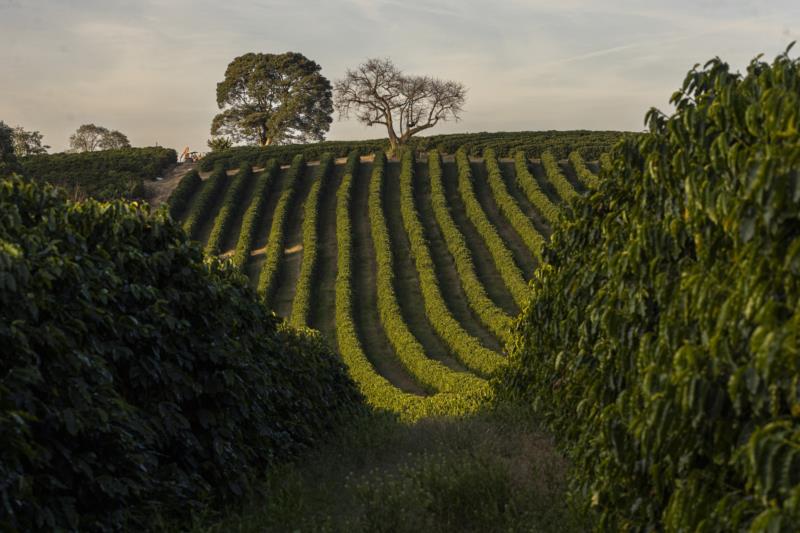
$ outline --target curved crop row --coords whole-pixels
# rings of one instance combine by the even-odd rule
[[[377,265],[377,295],[380,317],[387,336],[402,363],[421,385],[429,389],[451,392],[470,390],[487,386],[485,381],[467,373],[453,371],[440,362],[427,357],[422,346],[409,329],[403,318],[394,287],[395,276],[392,246],[382,205],[383,195],[383,184],[386,156],[382,151],[375,155],[372,178],[369,185],[368,211]]]
[[[569,160],[575,170],[576,174],[586,187],[592,189],[596,189],[599,185],[599,180],[597,176],[589,170],[585,163],[583,158],[578,151],[572,151],[569,156]]]
[[[259,276],[257,291],[259,295],[267,301],[272,295],[280,261],[284,253],[285,229],[290,206],[294,197],[297,183],[305,166],[305,160],[303,155],[296,155],[286,175],[286,183],[276,206],[266,248],[266,258]]]
[[[453,316],[442,295],[422,223],[414,203],[413,177],[414,173],[412,152],[407,150],[402,154],[400,180],[400,205],[403,224],[409,238],[411,251],[419,277],[421,290],[426,314],[436,332],[462,362],[470,368],[486,375],[492,374],[504,362],[504,358],[492,350],[485,348],[476,338],[469,334]]]
[[[304,209],[303,231],[303,257],[294,297],[289,323],[298,327],[307,325],[311,301],[312,285],[315,275],[316,268],[318,231],[317,224],[319,200],[320,194],[325,188],[333,167],[333,157],[331,153],[326,153],[321,156],[317,173],[317,178],[310,188]],[[345,172],[352,173],[358,158],[358,153],[350,153]]]
[[[525,244],[541,263],[543,249],[545,244],[544,237],[536,230],[531,221],[522,211],[507,189],[494,150],[488,149],[483,152],[488,175],[488,181],[498,206],[500,210],[514,229],[520,236]]]
[[[559,167],[555,158],[551,152],[546,151],[541,155],[541,160],[545,170],[548,180],[552,183],[561,199],[567,203],[579,194],[568,181]]]
[[[440,393],[425,397],[404,392],[376,372],[363,350],[353,319],[352,273],[352,226],[350,210],[353,176],[353,172],[347,172],[343,177],[337,195],[336,213],[337,253],[337,275],[335,285],[335,311],[336,333],[339,351],[348,369],[350,375],[369,404],[376,408],[397,413],[401,419],[412,421],[429,415],[455,415],[475,412],[483,402],[480,394],[475,394]]]
[[[467,154],[460,148],[456,154],[456,159],[458,170],[458,189],[465,206],[467,216],[481,236],[490,252],[498,270],[516,303],[522,308],[527,300],[528,292],[527,285],[509,250],[487,217],[475,195],[472,179],[472,175]]]
[[[539,186],[535,178],[528,168],[528,161],[524,152],[518,151],[515,155],[515,166],[517,183],[523,191],[528,199],[532,204],[544,217],[554,229],[560,217],[560,210],[558,206],[554,204]]]
[[[431,202],[435,218],[445,241],[448,251],[452,257],[459,275],[459,279],[470,306],[478,316],[481,321],[499,338],[505,341],[509,338],[510,333],[511,317],[489,298],[483,285],[477,276],[471,253],[461,232],[458,228],[450,213],[442,178],[441,158],[438,151],[434,150],[429,153],[429,172],[431,187]]]
[[[228,226],[236,208],[242,199],[241,197],[245,190],[247,183],[252,176],[252,168],[246,163],[241,166],[236,175],[232,178],[232,182],[225,194],[222,205],[214,221],[213,227],[206,243],[205,250],[206,255],[216,255],[220,252],[219,248],[226,233],[229,229]]]
[[[244,215],[236,248],[233,257],[233,262],[237,268],[243,268],[251,252],[255,235],[256,227],[256,223],[260,217],[263,210],[267,194],[271,184],[276,177],[278,170],[278,166],[277,161],[273,159],[266,166],[263,172],[257,177],[257,181],[254,188],[250,205]]]
[[[176,187],[170,195],[167,201],[169,207],[169,211],[172,218],[177,220],[185,211],[190,202],[191,198],[202,185],[202,181],[197,170],[192,170],[183,176]]]
[[[183,223],[183,228],[186,233],[191,236],[211,205],[214,199],[222,190],[225,186],[228,180],[227,172],[221,167],[217,167],[208,179],[203,183],[201,188],[195,199],[192,203],[189,209],[188,215]]]

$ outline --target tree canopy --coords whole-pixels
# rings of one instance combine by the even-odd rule
[[[465,102],[466,88],[459,82],[443,80],[427,76],[406,75],[394,65],[390,59],[373,58],[368,60],[354,69],[349,69],[343,79],[336,81],[334,91],[336,108],[341,118],[347,118],[352,112],[358,121],[369,126],[380,124],[387,128],[392,151],[405,144],[413,135],[435,126],[440,122],[452,119],[457,120]]]
[[[127,136],[116,130],[110,130],[104,127],[93,124],[85,124],[80,126],[74,134],[70,136],[69,141],[70,147],[73,151],[82,152],[91,152],[100,149],[112,149],[127,148],[131,146]]]
[[[14,151],[17,157],[24,157],[34,155],[45,154],[50,147],[42,143],[43,137],[39,131],[27,131],[21,126],[16,126],[13,130],[12,137],[13,141]]]
[[[296,142],[322,141],[330,126],[333,108],[331,83],[320,73],[321,68],[317,63],[296,52],[287,52],[282,54],[250,53],[235,58],[227,67],[224,80],[217,84],[217,105],[223,111],[214,117],[211,127],[212,136],[227,136],[237,143],[257,144],[263,146]]]

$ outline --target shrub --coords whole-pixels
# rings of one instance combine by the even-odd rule
[[[430,152],[428,161],[431,186],[431,202],[434,215],[443,235],[448,251],[452,257],[459,275],[460,282],[470,306],[475,312],[481,321],[499,338],[505,341],[509,339],[511,317],[500,308],[489,298],[483,285],[477,275],[470,250],[467,245],[463,235],[451,216],[443,182],[441,163],[441,157],[436,150]]]
[[[271,160],[265,165],[265,169],[257,178],[252,195],[252,199],[244,215],[236,248],[233,257],[233,264],[240,269],[244,267],[250,255],[255,237],[255,232],[259,229],[256,225],[261,217],[267,197],[271,187],[277,176],[279,167],[275,160]]]
[[[352,239],[351,198],[354,174],[359,167],[358,152],[354,152],[349,158],[337,195],[336,211],[337,255],[337,275],[335,285],[335,317],[338,348],[350,374],[368,403],[376,409],[396,413],[401,420],[413,421],[426,416],[461,415],[477,412],[483,402],[482,391],[465,390],[458,392],[440,392],[431,396],[420,396],[402,391],[377,372],[364,352],[354,323],[352,277]]]
[[[489,184],[496,202],[501,212],[534,256],[540,261],[545,243],[544,237],[536,230],[531,221],[522,211],[507,189],[495,153],[492,149],[487,149],[484,153],[484,160],[487,170]]]
[[[488,389],[486,381],[468,373],[454,371],[439,361],[427,357],[423,347],[410,330],[403,317],[394,287],[395,270],[392,247],[383,207],[383,185],[386,156],[382,151],[375,155],[369,190],[368,207],[371,233],[376,256],[377,270],[376,274],[378,310],[386,335],[393,347],[398,358],[416,380],[426,389],[447,392],[459,392]]]
[[[559,167],[554,155],[551,152],[547,151],[541,155],[541,161],[545,170],[547,178],[551,183],[564,203],[569,204],[579,194],[568,181]]]
[[[211,175],[208,179],[204,181],[188,209],[187,215],[183,222],[183,230],[191,237],[197,237],[198,228],[210,217],[214,215],[211,212],[219,196],[228,184],[229,178],[224,168],[218,167]]]
[[[25,157],[20,160],[24,174],[35,179],[64,187],[68,190],[100,199],[109,199],[120,198],[135,199],[142,198],[144,191],[143,180],[160,176],[170,166],[176,163],[177,155],[174,150],[160,147],[126,148],[80,153],[68,153],[44,154]]]
[[[676,110],[670,117],[651,110],[645,118],[650,131],[637,140],[627,139],[612,150],[609,166],[603,165],[598,192],[579,200],[552,237],[548,263],[535,277],[531,301],[517,322],[511,370],[503,381],[503,390],[532,400],[568,448],[576,474],[574,489],[592,502],[604,531],[794,531],[800,521],[800,275],[800,136],[796,127],[800,100],[800,61],[783,54],[770,64],[754,59],[743,76],[717,58],[689,72],[681,88],[670,99]]]
[[[575,170],[576,174],[583,184],[583,185],[589,189],[596,189],[599,185],[599,181],[597,176],[589,170],[579,152],[574,151],[569,154],[569,160]]]
[[[518,151],[515,155],[515,165],[517,185],[522,189],[528,199],[532,204],[542,215],[548,222],[552,228],[555,228],[558,222],[560,214],[560,210],[558,206],[554,204],[542,189],[528,167],[528,160],[523,151]]]
[[[294,159],[285,177],[286,183],[275,208],[266,248],[266,258],[261,270],[259,277],[257,290],[260,296],[267,301],[272,297],[275,287],[281,260],[284,254],[285,234],[285,229],[290,209],[293,203],[297,183],[302,177],[306,164],[302,155],[298,155]]]
[[[199,174],[196,170],[192,170],[184,175],[181,179],[178,184],[169,197],[167,201],[169,208],[170,215],[177,220],[184,214],[194,195],[200,188],[203,182]]]
[[[577,131],[508,132],[452,134],[412,137],[407,146],[414,151],[426,151],[435,149],[443,153],[455,153],[460,147],[471,156],[480,156],[485,149],[493,149],[501,157],[511,157],[518,151],[523,151],[527,157],[539,157],[544,150],[550,150],[559,157],[566,158],[569,153],[576,150],[590,160],[598,158],[600,154],[607,151],[625,133],[609,131]],[[315,160],[328,152],[338,158],[345,157],[352,151],[365,155],[389,149],[388,139],[374,139],[359,141],[329,141],[307,144],[297,144],[263,147],[236,147],[206,155],[201,164],[203,170],[208,171],[220,164],[229,169],[236,168],[246,161],[258,167],[273,157],[281,164],[289,164],[296,155],[303,154],[307,161]]]
[[[332,173],[334,162],[331,154],[327,153],[322,155],[316,172],[317,176],[309,191],[305,204],[302,232],[303,236],[303,256],[292,305],[290,323],[297,326],[303,326],[307,325],[311,304],[313,283],[316,276],[316,271],[318,236],[318,208],[320,195],[328,193],[327,186]],[[348,171],[352,172],[352,164]]]
[[[229,226],[236,210],[243,199],[242,196],[246,189],[248,183],[252,177],[252,168],[247,164],[243,164],[230,181],[232,182],[225,193],[220,209],[214,220],[212,229],[205,246],[205,253],[208,255],[215,255],[219,253],[226,234],[232,230]]]
[[[468,367],[485,375],[492,375],[506,360],[495,352],[481,345],[480,341],[468,333],[452,315],[442,295],[422,223],[415,205],[413,187],[414,171],[413,166],[414,162],[412,153],[406,150],[401,155],[400,190],[400,202],[403,224],[409,239],[411,252],[419,277],[425,312],[432,326],[439,336],[459,359]]]
[[[515,301],[521,307],[528,298],[528,288],[519,268],[516,264],[511,253],[487,217],[475,195],[471,170],[468,157],[465,151],[460,149],[456,154],[456,160],[458,171],[458,189],[464,205],[467,216],[483,239],[503,280]]]
[[[126,203],[68,202],[59,190],[17,178],[0,181],[0,365],[4,370],[0,386],[0,502],[0,528],[7,530],[140,530],[154,528],[154,514],[180,515],[203,505],[210,498],[224,501],[239,498],[265,468],[315,442],[358,398],[338,359],[315,334],[287,329],[260,303],[242,276],[214,261],[205,261],[198,243],[191,242],[164,210],[151,212],[147,206]]]

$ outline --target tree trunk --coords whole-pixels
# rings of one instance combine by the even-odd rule
[[[390,149],[389,156],[392,157],[396,155],[398,150],[399,142],[398,138],[396,134],[391,126],[388,127]]]

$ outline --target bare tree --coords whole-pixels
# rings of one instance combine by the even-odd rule
[[[441,121],[459,120],[466,96],[466,88],[459,82],[442,80],[426,76],[412,76],[403,74],[389,59],[372,58],[354,69],[348,69],[345,78],[335,81],[334,92],[334,104],[341,118],[347,118],[352,112],[358,121],[369,126],[379,124],[386,125],[392,152],[396,152],[397,148],[406,144],[413,135],[433,127]]]

